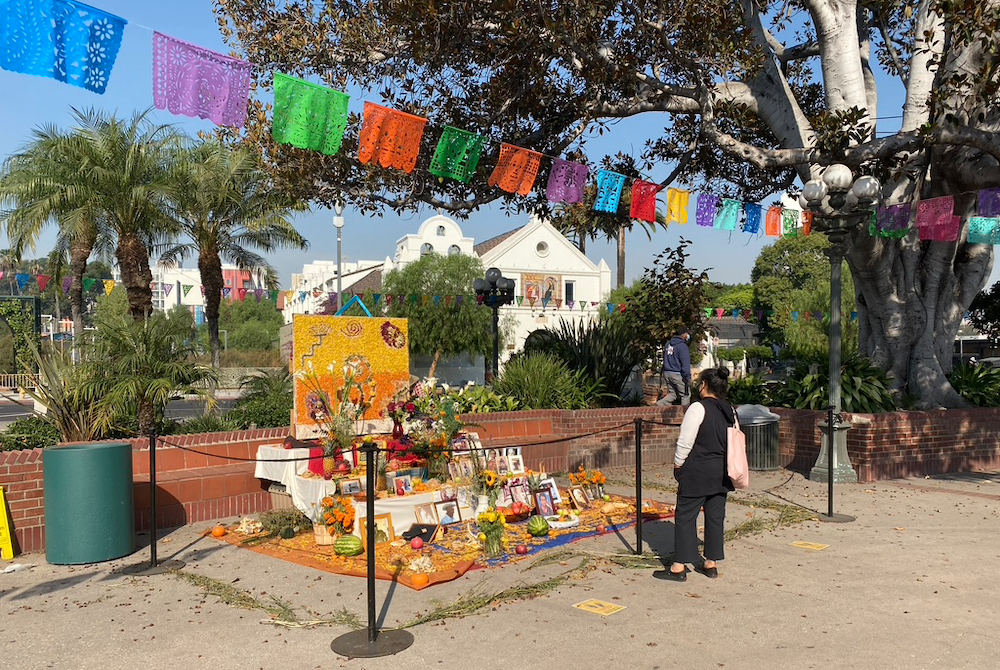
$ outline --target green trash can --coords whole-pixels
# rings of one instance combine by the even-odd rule
[[[88,443],[67,445],[45,449],[43,453],[46,551],[46,558],[49,563],[61,565],[93,563],[119,558],[135,551],[132,451],[129,443]]]

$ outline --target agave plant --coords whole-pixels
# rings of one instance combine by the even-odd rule
[[[978,407],[995,407],[1000,406],[1000,368],[995,368],[984,365],[971,366],[961,365],[954,368],[949,380],[953,387],[969,402]]]
[[[851,353],[843,358],[841,370],[841,385],[842,407],[844,411],[859,413],[875,413],[891,411],[897,409],[897,403],[890,389],[890,384],[886,373],[865,357],[857,353]],[[775,405],[801,409],[821,410],[828,406],[829,381],[828,364],[820,359],[816,372],[811,372],[809,361],[801,361],[791,370],[784,385],[775,395]]]
[[[633,342],[631,332],[626,323],[620,320],[600,320],[588,323],[580,322],[572,323],[562,319],[556,327],[533,332],[525,341],[524,353],[544,352],[561,359],[570,369],[585,373],[594,384],[603,386],[605,398],[619,398],[631,372],[642,362],[642,355]]]

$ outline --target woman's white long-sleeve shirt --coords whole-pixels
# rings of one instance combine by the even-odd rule
[[[676,443],[675,458],[675,467],[682,467],[693,446],[705,417],[705,407],[700,401],[691,404],[685,413],[680,429],[680,433]]]

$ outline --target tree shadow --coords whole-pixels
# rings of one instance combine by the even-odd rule
[[[34,585],[16,593],[11,596],[11,600],[22,600],[38,596],[49,595],[58,591],[76,586],[95,577],[97,573],[89,572],[83,572],[67,577],[63,577]],[[4,597],[0,594],[0,600]]]

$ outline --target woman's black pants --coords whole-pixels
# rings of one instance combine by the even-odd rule
[[[675,531],[674,562],[694,564],[699,560],[698,550],[697,519],[700,511],[704,507],[705,514],[704,535],[705,545],[704,556],[706,560],[717,561],[724,559],[724,529],[725,511],[727,492],[712,495],[692,497],[678,496],[675,514]]]

